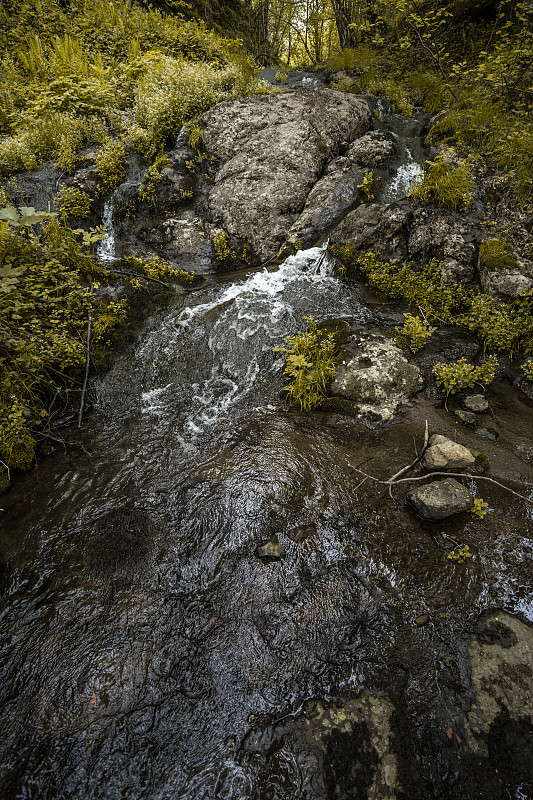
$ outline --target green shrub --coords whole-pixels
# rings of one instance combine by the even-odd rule
[[[450,208],[454,210],[466,210],[471,204],[474,194],[474,184],[467,161],[462,161],[456,168],[451,161],[454,151],[448,150],[442,156],[438,156],[434,161],[428,161],[429,167],[421,180],[414,183],[408,192],[410,198],[423,204],[434,204]]]
[[[104,194],[117,187],[123,180],[125,175],[126,149],[124,142],[120,140],[109,139],[97,152],[95,162],[97,172],[102,181],[101,193]]]
[[[491,357],[480,366],[477,367],[471,364],[467,363],[465,358],[461,358],[458,362],[448,364],[441,362],[435,364],[432,371],[436,377],[436,384],[445,391],[447,397],[465,388],[473,388],[476,384],[484,388],[494,379],[495,370],[498,365],[496,357]]]
[[[395,329],[398,335],[400,342],[406,342],[411,352],[416,353],[424,347],[426,342],[437,329],[436,327],[431,327],[426,320],[422,320],[419,316],[406,313],[404,316],[404,324],[401,329],[397,327]]]
[[[479,258],[480,266],[491,270],[512,269],[517,267],[517,258],[511,246],[507,241],[497,238],[484,240],[480,245]]]
[[[156,256],[143,258],[135,256],[124,259],[124,264],[141,275],[160,280],[166,279],[186,285],[190,285],[194,280],[194,273],[174,268],[171,263],[167,262]]]
[[[79,218],[83,218],[87,217],[91,214],[92,206],[92,199],[88,194],[76,187],[64,187],[58,193],[55,198],[55,203],[63,219],[69,216],[73,216]]]
[[[229,235],[224,231],[220,231],[210,237],[212,242],[217,260],[221,262],[233,261],[236,257],[235,251],[231,249]]]
[[[335,334],[318,328],[312,318],[304,317],[309,324],[307,330],[295,336],[285,337],[290,348],[275,348],[278,351],[287,353],[284,374],[286,381],[285,390],[289,404],[298,406],[302,411],[308,411],[317,407],[323,402],[328,381],[334,377],[336,356]]]

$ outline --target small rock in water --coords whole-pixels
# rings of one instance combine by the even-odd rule
[[[499,438],[499,433],[493,428],[480,427],[475,431],[478,435],[490,440],[495,441]]]
[[[422,626],[428,623],[430,618],[427,614],[422,614],[415,619],[415,624],[418,626]]]
[[[299,544],[309,537],[317,532],[316,525],[312,523],[295,526],[287,531],[287,535],[295,542]]]
[[[475,459],[471,452],[465,447],[457,443],[442,435],[434,434],[430,440],[430,446],[427,450],[424,457],[426,468],[431,470],[452,469],[463,469],[474,465]]]
[[[460,410],[455,410],[454,415],[458,421],[467,426],[475,428],[477,423],[477,419],[475,414],[473,412]]]
[[[441,481],[436,481],[415,490],[407,496],[408,501],[423,519],[432,520],[442,520],[454,514],[469,510],[475,501],[469,491],[454,479],[446,479]]]
[[[268,562],[281,559],[285,554],[285,547],[279,542],[278,537],[274,535],[265,543],[257,547],[255,552],[257,557]]]
[[[478,413],[483,413],[488,411],[489,405],[487,400],[484,396],[480,394],[470,395],[464,398],[463,403],[466,409],[471,412]]]

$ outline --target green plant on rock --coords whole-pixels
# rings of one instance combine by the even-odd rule
[[[436,378],[436,384],[444,390],[448,396],[466,388],[472,388],[476,385],[480,385],[483,389],[491,383],[494,378],[495,370],[498,365],[497,359],[493,356],[477,367],[467,362],[464,357],[455,362],[449,364],[442,362],[435,364],[432,371]]]
[[[469,546],[465,544],[466,545],[461,545],[455,548],[448,554],[447,558],[461,564],[465,562],[466,559],[471,558],[473,554],[470,550]]]
[[[165,279],[185,285],[190,285],[194,279],[194,273],[174,268],[171,263],[164,260],[156,256],[142,258],[137,256],[132,256],[124,259],[124,264],[135,272],[157,280],[163,280]]]
[[[406,342],[412,353],[416,353],[424,347],[427,341],[438,328],[430,326],[426,320],[422,320],[419,316],[406,313],[404,316],[404,323],[401,329],[397,327],[395,329],[401,342]]]
[[[216,257],[218,261],[223,262],[233,261],[236,257],[235,251],[231,249],[229,235],[224,231],[220,231],[210,237],[213,245]]]
[[[336,355],[335,334],[316,327],[315,321],[309,317],[303,317],[308,323],[307,330],[297,335],[285,337],[290,348],[276,348],[276,351],[287,353],[284,374],[286,381],[286,394],[289,404],[298,406],[302,411],[309,411],[317,407],[323,402],[328,381],[334,377],[335,371]]]
[[[470,513],[480,519],[483,519],[486,515],[489,504],[479,497],[474,500],[474,505],[470,509]]]
[[[282,70],[278,70],[275,75],[275,81],[278,83],[283,83],[287,80],[288,76],[286,72]]]
[[[456,211],[465,210],[470,206],[474,195],[474,182],[472,178],[469,165],[466,160],[461,161],[457,167],[452,162],[454,150],[448,150],[433,161],[427,161],[429,167],[420,181],[415,182],[409,190],[408,194],[414,201],[424,204],[433,204],[450,208]]]
[[[92,198],[85,192],[76,187],[64,187],[58,193],[55,198],[55,203],[63,220],[70,216],[81,218],[86,218],[91,214],[92,206]]]
[[[491,270],[514,269],[517,265],[517,258],[511,246],[506,240],[498,238],[492,238],[481,242],[479,253],[479,262],[481,267]]]
[[[530,359],[521,366],[521,370],[522,370],[527,379],[533,381],[533,360]]]
[[[93,321],[93,346],[97,347],[105,331],[122,319],[125,312],[125,300],[114,304],[103,298],[97,298],[94,292],[96,281],[106,278],[106,272],[96,263],[89,249],[78,241],[73,231],[61,224],[52,212],[39,212],[32,208],[7,207],[0,210],[0,459],[6,467],[28,469],[33,462],[37,440],[46,437],[42,430],[47,419],[50,403],[61,390],[71,392],[85,365],[85,343],[89,313]]]
[[[124,142],[118,139],[108,139],[106,143],[98,150],[95,161],[97,174],[102,180],[101,194],[105,194],[118,186],[125,177],[126,149]]]
[[[365,195],[367,202],[372,202],[375,198],[374,192],[378,179],[374,179],[373,170],[366,170],[361,184],[356,187],[361,189]]]
[[[161,170],[171,166],[167,154],[161,153],[155,160],[144,175],[144,181],[139,190],[139,197],[154,206],[156,205],[156,187],[161,181],[163,177]]]

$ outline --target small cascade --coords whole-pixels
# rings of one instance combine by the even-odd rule
[[[98,244],[96,250],[97,257],[104,263],[113,263],[116,259],[116,251],[115,232],[113,224],[113,215],[115,204],[115,200],[118,190],[116,190],[106,202],[104,206],[103,219],[103,225],[105,225],[107,230],[107,235]]]
[[[188,138],[189,134],[188,130],[186,126],[182,126],[177,137],[174,145],[175,149],[183,147],[188,145]]]
[[[398,167],[395,173],[388,182],[382,194],[381,199],[384,202],[391,202],[405,198],[410,187],[419,179],[423,176],[424,172],[423,168],[414,158],[410,150],[406,145],[405,150],[405,162]]]

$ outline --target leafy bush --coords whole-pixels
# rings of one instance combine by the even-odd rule
[[[90,196],[78,188],[74,187],[64,187],[58,193],[55,199],[55,203],[63,219],[69,216],[84,218],[90,215],[92,208],[92,200]]]
[[[329,249],[341,262],[343,272],[347,275],[362,272],[368,285],[390,298],[403,301],[422,311],[427,321],[460,326],[467,328],[480,339],[486,349],[515,351],[521,347],[527,352],[533,351],[533,290],[527,290],[517,298],[505,304],[499,303],[489,295],[474,289],[468,289],[461,285],[443,282],[439,263],[435,261],[422,267],[412,263],[384,262],[376,252],[359,253],[352,245],[331,245]]]
[[[467,363],[465,358],[461,358],[458,362],[448,364],[441,362],[435,364],[432,371],[436,377],[436,382],[437,386],[442,387],[447,397],[465,388],[473,388],[476,384],[484,388],[494,379],[495,370],[498,364],[496,357],[491,357],[481,365],[477,367],[471,364]]]
[[[233,261],[236,256],[235,252],[231,249],[229,235],[224,231],[220,231],[210,237],[212,242],[217,260],[221,262]]]
[[[286,391],[288,402],[304,411],[312,410],[323,402],[328,381],[334,377],[336,357],[335,335],[324,330],[317,328],[316,324],[312,318],[304,317],[309,324],[307,330],[295,336],[288,336],[285,340],[290,344],[290,348],[275,348],[278,351],[287,353],[284,375],[286,379]]]
[[[473,200],[474,184],[467,161],[462,161],[456,168],[451,161],[454,151],[450,150],[432,161],[427,162],[430,166],[420,181],[415,182],[408,191],[410,198],[423,204],[433,204],[447,207],[457,211],[467,209]]]
[[[78,242],[73,232],[58,222],[52,214],[37,212],[33,209],[7,207],[0,210],[0,459],[9,467],[28,469],[33,460],[38,432],[47,416],[49,404],[62,386],[72,390],[72,384],[65,374],[76,377],[85,364],[85,338],[89,311],[93,318],[93,344],[98,344],[107,330],[123,318],[126,312],[125,301],[114,303],[96,297],[88,282],[105,276],[105,272],[96,264],[89,249]],[[37,233],[33,226],[41,222],[41,232]]]
[[[107,139],[109,140],[98,150],[95,161],[97,173],[102,180],[102,186],[101,193],[103,194],[117,187],[125,177],[126,150],[125,144],[120,140]]]
[[[427,340],[436,331],[436,327],[431,327],[426,320],[421,320],[419,316],[406,313],[404,316],[404,324],[401,329],[397,327],[395,329],[401,342],[408,340],[408,346],[412,353],[416,353],[424,347]]]

